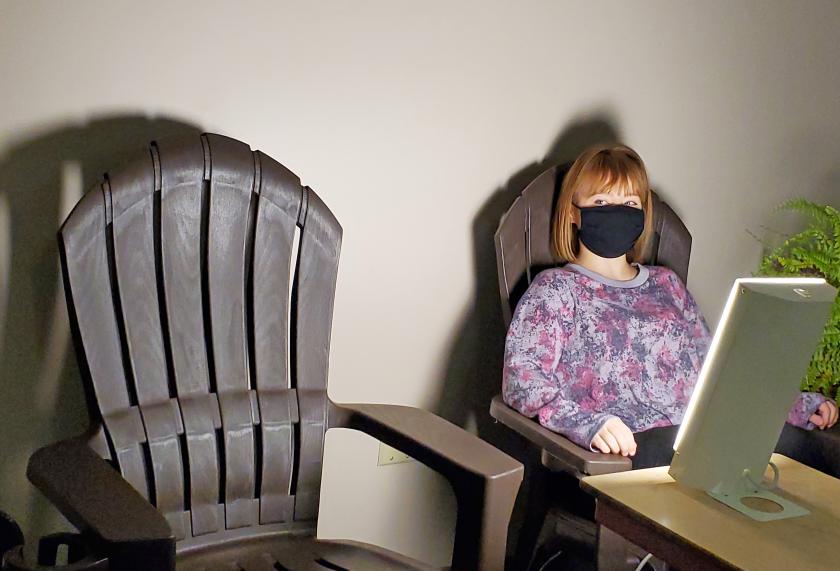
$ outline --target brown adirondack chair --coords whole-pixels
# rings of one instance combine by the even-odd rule
[[[458,505],[452,569],[503,569],[508,520],[522,476],[522,465],[478,438],[428,412],[404,406],[332,403],[327,395],[329,344],[342,227],[318,196],[280,163],[234,139],[210,134],[185,140],[159,142],[83,197],[59,232],[62,268],[77,357],[89,397],[90,433],[40,449],[30,460],[28,476],[81,532],[92,548],[108,557],[110,569],[314,569],[425,569],[429,566],[382,548],[349,541],[315,540],[325,431],[336,426],[360,430],[403,451],[446,477],[453,487]]]
[[[541,270],[561,265],[554,255],[550,244],[552,216],[563,178],[570,165],[552,167],[541,173],[527,186],[501,219],[495,238],[500,296],[505,327],[509,326],[517,303],[532,281]],[[523,436],[540,449],[541,465],[552,472],[561,472],[578,479],[584,476],[631,470],[631,459],[616,455],[590,452],[562,436],[543,427],[535,420],[527,418],[505,404],[500,394],[491,401],[490,414],[494,419]],[[646,259],[647,265],[662,265],[670,267],[686,284],[691,246],[691,235],[676,213],[654,192],[653,197],[654,219],[654,232]],[[534,520],[545,517],[545,494],[538,492],[530,494],[528,515]],[[620,550],[622,542],[613,536],[599,544],[599,558],[602,562],[608,557],[614,557],[615,553],[603,553],[606,545],[612,551]],[[545,536],[545,529],[532,537],[524,538],[524,545],[517,548],[521,565],[523,558],[529,559],[538,535]],[[534,527],[540,531],[543,522],[539,520]],[[610,534],[602,530],[603,537]]]

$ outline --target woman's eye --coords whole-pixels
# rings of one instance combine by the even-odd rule
[[[624,203],[628,206],[633,206],[633,207],[637,206],[637,203],[634,201],[628,201]]]
[[[595,202],[595,204],[599,206],[601,205],[605,205],[607,204],[605,200],[601,199],[596,199]]]

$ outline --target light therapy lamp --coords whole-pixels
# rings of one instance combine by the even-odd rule
[[[779,480],[778,469],[770,462],[775,477],[770,485],[762,481],[789,410],[795,401],[802,378],[824,331],[837,291],[822,278],[741,278],[735,280],[700,372],[697,383],[676,439],[669,474],[682,485],[703,490],[716,499],[750,517],[762,521],[806,515],[808,511],[772,492]],[[753,497],[764,498],[782,507],[780,511],[768,512],[748,507],[741,500]]]

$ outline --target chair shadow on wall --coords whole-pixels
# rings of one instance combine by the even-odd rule
[[[476,431],[479,436],[525,464],[526,468],[540,465],[539,449],[515,433],[496,423],[489,415],[490,401],[501,390],[505,329],[502,318],[494,243],[494,235],[502,216],[530,182],[539,174],[552,166],[573,161],[583,150],[595,144],[619,142],[621,138],[615,119],[604,113],[572,122],[560,132],[542,160],[530,163],[512,175],[504,185],[494,191],[474,217],[472,226],[473,248],[474,297],[458,327],[444,373],[436,412],[457,425]],[[508,548],[514,548],[521,527],[525,524],[524,499],[528,492],[528,478],[526,474],[509,528]]]
[[[84,192],[101,179],[101,175],[155,139],[166,136],[202,132],[197,126],[170,118],[148,118],[141,115],[120,115],[93,119],[81,124],[64,125],[18,139],[0,149],[0,388],[0,508],[18,520],[29,540],[64,527],[60,515],[27,481],[25,473],[29,456],[39,447],[70,435],[82,433],[88,426],[84,392],[75,360],[72,356],[70,335],[60,274],[56,234],[60,224]]]

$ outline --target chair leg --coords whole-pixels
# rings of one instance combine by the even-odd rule
[[[626,569],[628,566],[628,549],[629,542],[619,535],[611,530],[603,526],[598,526],[597,555],[597,566],[599,570],[609,571]]]
[[[604,571],[623,570],[633,570],[647,554],[646,550],[642,549],[606,527],[598,525],[597,568]],[[678,571],[661,560],[653,556],[646,564],[657,571]]]
[[[525,512],[527,516],[519,533],[514,554],[513,569],[520,570],[529,569],[535,555],[537,547],[552,535],[553,530],[550,522],[547,517],[549,504],[547,489],[547,471],[540,466],[533,466],[531,472],[525,477],[529,487],[526,492]]]

